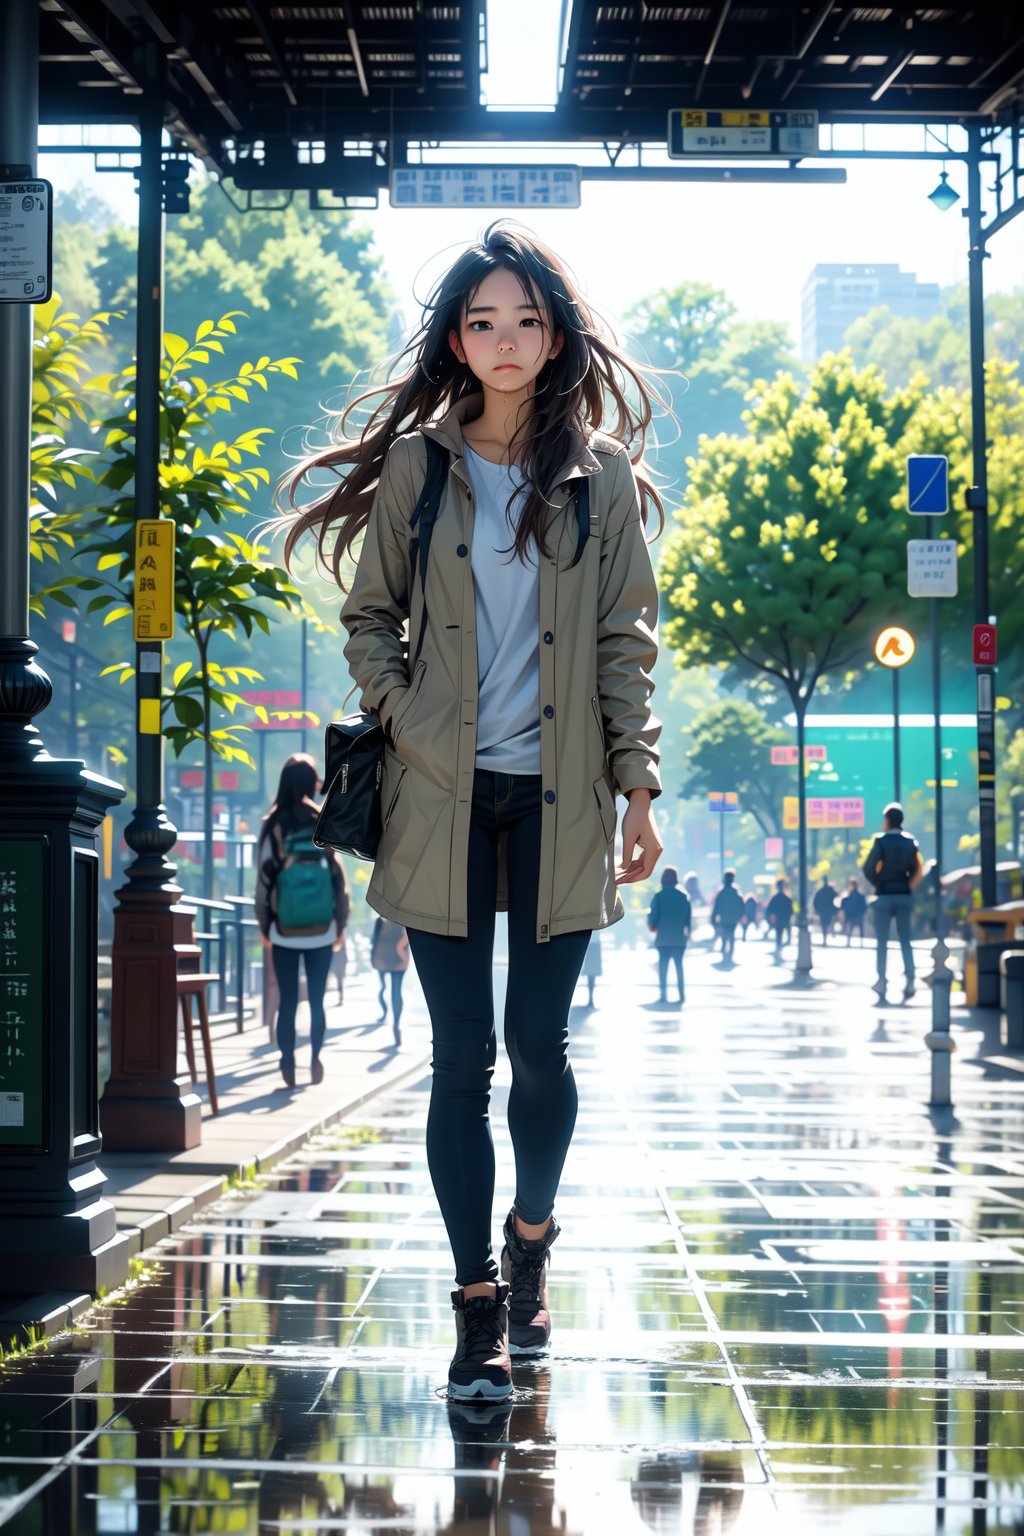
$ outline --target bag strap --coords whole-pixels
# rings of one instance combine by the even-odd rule
[[[427,458],[427,466],[423,486],[410,520],[413,535],[409,546],[411,582],[414,586],[418,566],[422,597],[421,620],[415,649],[410,661],[410,676],[419,658],[424,638],[426,621],[425,580],[432,533],[443,495],[450,464],[450,453],[432,437],[424,436]]]

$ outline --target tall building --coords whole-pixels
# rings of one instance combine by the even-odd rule
[[[937,313],[940,307],[939,284],[919,282],[915,274],[903,271],[894,263],[865,264],[819,263],[812,270],[803,288],[802,301],[801,353],[804,360],[813,364],[824,352],[839,350],[849,324],[878,306],[887,306],[895,317],[926,319]]]

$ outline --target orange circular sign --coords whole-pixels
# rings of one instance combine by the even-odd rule
[[[882,631],[875,643],[874,653],[878,662],[889,668],[899,668],[907,664],[914,657],[916,646],[913,636],[907,631],[899,627],[891,626]]]

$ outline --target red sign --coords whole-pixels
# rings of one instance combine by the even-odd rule
[[[246,691],[243,696],[247,702],[253,705],[260,705],[269,710],[293,710],[300,709],[302,704],[301,691],[293,689],[262,689]]]
[[[204,784],[205,774],[203,769],[182,769],[179,773],[179,788],[202,788]]]
[[[772,765],[788,766],[797,764],[799,755],[797,746],[772,746],[770,749]]]
[[[215,786],[218,791],[238,790],[240,781],[240,773],[236,770],[220,770],[215,775]]]
[[[974,664],[978,666],[992,666],[996,664],[997,656],[997,640],[996,627],[992,625],[975,625],[973,629],[973,654]]]

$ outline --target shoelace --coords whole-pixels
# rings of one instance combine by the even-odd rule
[[[510,1247],[511,1270],[510,1283],[510,1302],[521,1302],[535,1303],[539,1300],[540,1280],[547,1255],[546,1249],[536,1253],[525,1253]]]
[[[464,1306],[463,1314],[465,1335],[465,1356],[475,1359],[485,1359],[502,1350],[502,1331],[499,1319],[501,1315],[496,1303],[484,1305],[473,1305],[474,1298]]]

